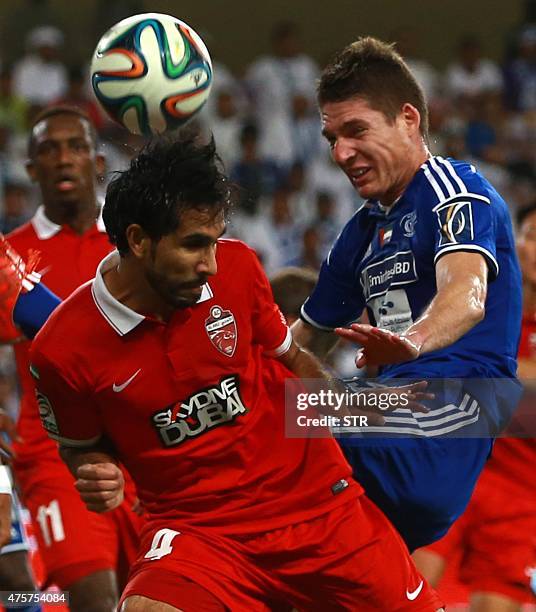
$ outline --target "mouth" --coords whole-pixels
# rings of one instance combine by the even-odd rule
[[[363,168],[350,169],[347,173],[351,181],[354,186],[359,187],[364,183],[364,177],[366,177],[370,171],[370,167],[361,167]]]
[[[63,192],[67,192],[72,190],[76,188],[77,182],[75,178],[69,175],[63,175],[58,178],[55,182],[55,186],[58,191]]]

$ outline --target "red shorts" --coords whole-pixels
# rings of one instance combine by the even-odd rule
[[[97,514],[87,510],[74,486],[74,479],[64,464],[59,460],[38,461],[36,469],[17,470],[17,478],[21,488],[23,500],[31,515],[34,532],[38,542],[39,552],[46,570],[46,584],[53,583],[64,589],[81,578],[100,570],[111,569],[117,572],[120,582],[122,573],[123,582],[130,566],[136,557],[143,520],[130,510],[136,498],[133,487],[126,492],[124,504],[115,510],[104,514]]]
[[[172,605],[186,612],[234,610],[232,612],[253,612],[298,609],[323,612],[334,609],[367,612],[386,610],[393,612],[406,610],[433,612],[443,605],[438,597],[419,575],[402,540],[378,508],[366,497],[355,498],[327,513],[305,522],[251,536],[221,536],[213,529],[195,529],[169,521],[153,521],[144,528],[140,554],[133,568],[121,600],[133,595],[140,595]]]
[[[456,522],[445,537],[425,549],[441,556],[448,562],[461,552],[459,580],[469,586],[472,592],[496,592],[522,603],[535,601],[530,586],[530,574],[536,567],[536,495],[528,489],[507,483],[500,477],[484,472],[465,512]]]

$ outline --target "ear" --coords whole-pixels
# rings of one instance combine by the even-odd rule
[[[37,180],[35,167],[34,162],[30,159],[28,160],[27,160],[25,165],[26,171],[28,175],[32,182],[36,182]]]
[[[126,236],[130,250],[136,259],[144,259],[149,254],[151,246],[151,240],[140,225],[136,224],[130,224],[126,230]]]
[[[104,155],[100,154],[96,154],[95,157],[95,165],[96,173],[98,177],[103,177],[106,169],[106,159]]]
[[[420,125],[421,121],[421,117],[418,109],[409,103],[405,103],[402,108],[401,115],[403,121],[409,134],[412,135],[419,132]]]

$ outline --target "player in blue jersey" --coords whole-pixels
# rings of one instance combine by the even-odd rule
[[[492,446],[492,437],[508,421],[519,386],[515,377],[521,317],[521,279],[507,205],[487,180],[470,164],[429,154],[427,143],[427,109],[421,90],[400,56],[389,45],[372,38],[363,38],[344,49],[323,72],[317,89],[324,133],[334,158],[365,202],[347,224],[322,266],[318,284],[302,308],[301,319],[292,327],[296,340],[322,357],[340,335],[361,345],[356,366],[380,366],[380,378],[428,378],[439,402],[427,415],[398,410],[385,418],[385,426],[369,428],[368,433],[340,440],[361,484],[397,527],[411,550],[440,538],[465,507]],[[366,309],[370,325],[355,323]],[[433,379],[468,379],[447,384]]]

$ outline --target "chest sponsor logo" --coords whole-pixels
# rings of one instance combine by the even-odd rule
[[[217,350],[228,357],[232,357],[235,351],[237,342],[237,328],[234,316],[231,311],[222,309],[221,307],[216,305],[211,308],[210,315],[205,321],[205,328],[211,342]]]
[[[412,251],[401,251],[380,261],[371,264],[364,268],[361,274],[361,282],[366,300],[385,294],[391,287],[407,284],[413,282],[418,278],[416,270],[415,260]]]
[[[165,447],[174,447],[189,439],[195,438],[218,426],[233,422],[237,417],[248,412],[240,394],[238,375],[231,375],[222,379],[219,384],[196,392],[188,397],[157,412],[152,417],[152,423]]]

